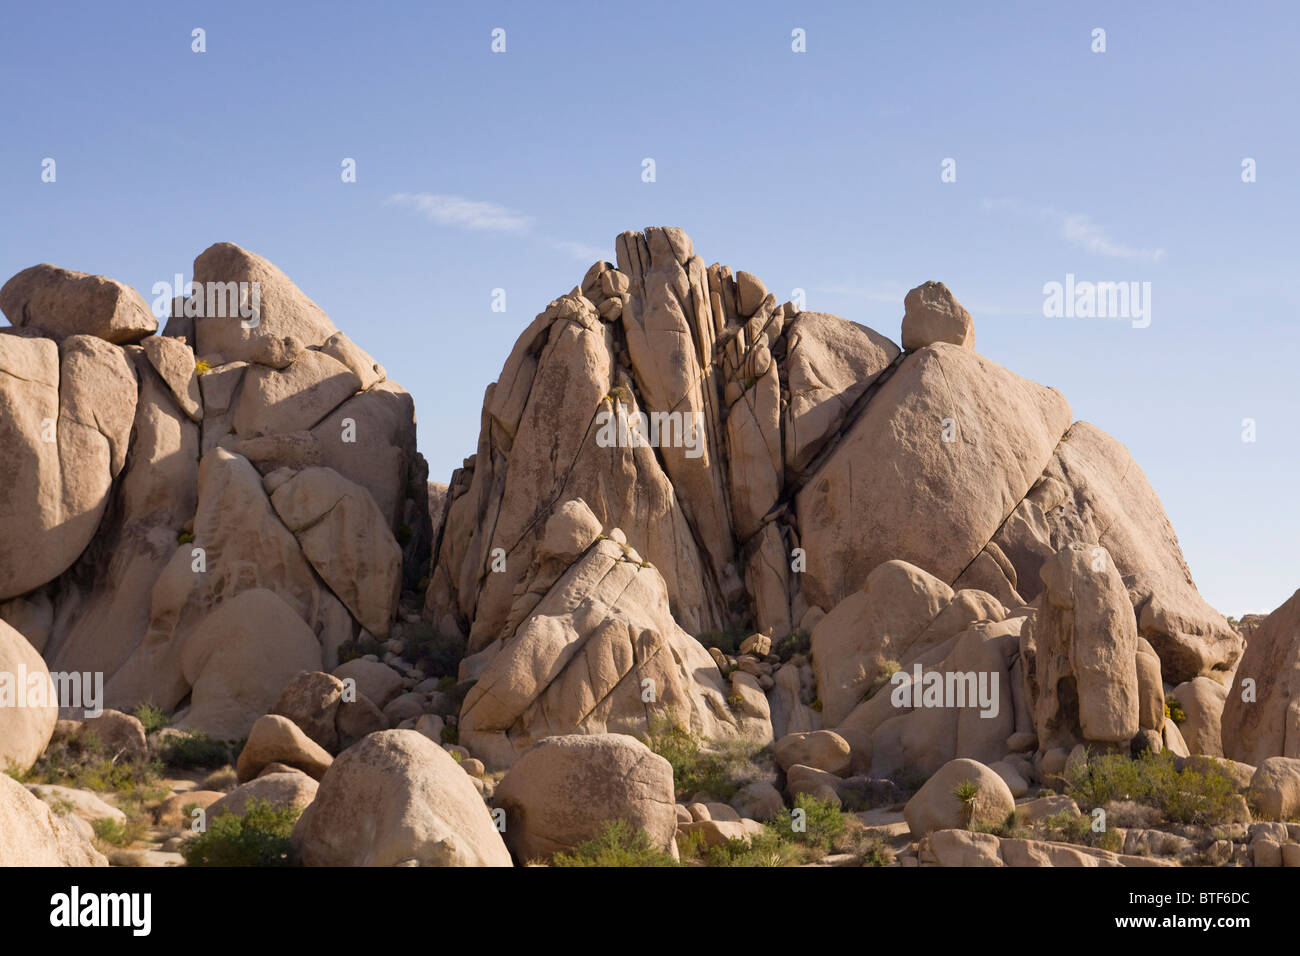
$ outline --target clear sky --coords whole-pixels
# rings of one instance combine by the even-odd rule
[[[1300,586],[1297,230],[1300,190],[1296,47],[1300,16],[1294,3],[536,3],[5,3],[0,14],[0,280],[41,260],[125,280],[146,295],[215,241],[234,241],[273,260],[417,398],[420,447],[439,481],[475,449],[482,396],[521,330],[553,298],[570,290],[623,229],[681,225],[704,258],[757,273],[782,300],[803,287],[809,307],[865,323],[897,340],[904,291],[928,279],[944,280],[975,316],[978,350],[1028,378],[1060,388],[1075,411],[1125,442],[1164,501],[1202,593],[1225,614],[1272,610]],[[1150,321],[1044,317],[1044,283],[1078,280],[1151,282]],[[56,183],[40,181],[44,158],[56,160]],[[1255,159],[1257,182],[1242,182],[1242,159]],[[506,289],[506,312],[491,311],[493,289]],[[343,159],[356,160],[356,183],[342,182]],[[940,181],[944,159],[956,160],[956,182]],[[194,28],[206,30],[206,53],[192,52]],[[493,29],[505,29],[505,53],[492,53]],[[1093,52],[1093,29],[1105,29],[1105,53]],[[792,51],[794,29],[805,30],[806,53]],[[643,159],[655,160],[655,182],[642,182]],[[1244,418],[1255,421],[1255,442],[1242,441]]]

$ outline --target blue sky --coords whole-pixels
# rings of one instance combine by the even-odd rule
[[[622,230],[660,224],[685,227],[702,257],[756,273],[782,298],[804,287],[809,309],[838,313],[897,339],[904,291],[928,279],[944,280],[975,316],[978,350],[1027,377],[1061,389],[1075,411],[1125,442],[1164,501],[1202,593],[1226,614],[1272,610],[1300,586],[1300,510],[1295,502],[1300,425],[1296,210],[1300,208],[1294,5],[1272,4],[819,3],[477,4],[96,2],[5,5],[0,21],[6,49],[0,64],[0,279],[41,260],[116,277],[147,293],[213,242],[231,240],[272,259],[417,398],[421,449],[441,481],[475,448],[482,397],[519,333],[550,299],[569,291]],[[1043,317],[1043,286],[1070,273],[1083,280],[1151,282],[1151,323]],[[43,158],[57,160],[57,183],[40,182]],[[340,181],[343,158],[357,160],[357,182]],[[507,312],[490,311],[492,289],[506,289]],[[193,28],[206,30],[207,53],[191,52]],[[506,30],[506,53],[491,53],[492,29]],[[940,182],[941,161],[956,159],[956,182]],[[1256,159],[1257,182],[1241,182],[1244,157]],[[656,160],[656,182],[641,181],[643,158]],[[1106,53],[1091,52],[1096,27],[1106,29]],[[806,53],[791,51],[793,29],[806,31]],[[1256,442],[1241,441],[1245,418],[1255,420]]]

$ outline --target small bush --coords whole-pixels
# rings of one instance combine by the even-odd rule
[[[794,808],[785,809],[767,825],[783,840],[798,843],[819,851],[825,851],[829,849],[833,840],[843,832],[845,827],[845,816],[834,803],[816,798],[807,794],[800,794],[795,797]],[[794,810],[803,810],[803,818],[800,828],[796,830]]]
[[[751,742],[739,740],[720,741],[707,750],[702,739],[668,718],[660,716],[651,719],[647,736],[641,739],[651,750],[668,761],[672,767],[676,795],[680,798],[704,791],[717,800],[728,801],[744,784],[767,777],[766,772],[753,760],[762,747]]]
[[[150,703],[143,703],[135,709],[134,716],[142,723],[146,736],[171,724],[171,718],[161,709]]]
[[[772,654],[778,657],[783,662],[787,662],[793,657],[798,654],[806,655],[810,653],[811,647],[811,641],[810,634],[805,631],[795,631],[774,644]]]
[[[184,769],[213,769],[221,767],[231,761],[230,748],[226,743],[209,737],[204,732],[192,732],[171,740],[164,749],[163,758],[168,766]]]
[[[401,633],[405,645],[403,656],[421,668],[425,674],[434,677],[455,676],[466,650],[466,641],[460,634],[444,635],[428,623],[422,621],[406,625]]]
[[[1165,709],[1165,715],[1175,723],[1181,725],[1187,720],[1187,716],[1180,703],[1177,699],[1171,695],[1166,698]]]
[[[195,364],[196,373],[200,376],[211,370],[212,366],[206,360],[198,359]]]
[[[93,821],[92,826],[96,839],[113,846],[119,847],[126,846],[129,842],[126,825],[113,818],[101,818]]]
[[[673,867],[681,865],[667,852],[651,845],[649,837],[644,831],[623,820],[610,820],[603,825],[599,836],[580,844],[570,853],[556,853],[551,864],[558,867]]]
[[[1068,777],[1066,792],[1086,812],[1113,801],[1131,801],[1158,809],[1167,821],[1207,826],[1230,821],[1235,811],[1236,785],[1218,765],[1210,764],[1199,770],[1189,766],[1180,771],[1176,768],[1173,754],[1167,750],[1157,754],[1147,752],[1137,759],[1117,754],[1093,756],[1072,768]]]
[[[209,821],[207,830],[183,846],[181,852],[188,866],[213,867],[289,866],[294,863],[290,836],[301,810],[294,807],[278,807],[265,800],[253,799],[247,803],[243,817],[225,812]]]

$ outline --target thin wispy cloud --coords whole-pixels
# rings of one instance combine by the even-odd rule
[[[422,193],[395,193],[384,200],[385,205],[406,208],[422,216],[437,226],[463,229],[480,232],[531,237],[575,259],[590,262],[604,257],[604,251],[588,243],[539,235],[534,230],[535,218],[496,203],[474,200],[454,194]]]
[[[1034,206],[1015,199],[983,199],[980,205],[985,212],[1010,214],[1039,220],[1056,230],[1059,237],[1095,255],[1128,260],[1158,261],[1166,254],[1163,248],[1137,247],[1115,240],[1105,227],[1092,221],[1088,214],[1064,212],[1052,206]]]

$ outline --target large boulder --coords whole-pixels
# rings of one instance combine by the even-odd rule
[[[37,329],[59,339],[81,334],[91,335],[115,344],[135,343],[157,331],[158,323],[145,301],[133,288],[110,278],[73,271],[42,263],[19,272],[0,287],[0,308],[14,326]]]
[[[274,592],[264,589],[247,590],[220,605],[189,634],[181,651],[182,675],[191,689],[191,702],[182,722],[187,727],[221,739],[240,739],[248,736],[255,723],[274,706],[283,687],[300,671],[320,668],[321,648],[309,627]]]
[[[748,738],[764,744],[772,739],[767,700],[752,676],[736,671],[726,680],[703,647],[678,627],[670,610],[665,581],[657,570],[621,541],[622,533],[615,529],[571,565],[544,552],[514,604],[505,634],[477,657],[476,682],[464,699],[459,722],[460,741],[492,768],[508,767],[523,751],[542,738],[575,733],[647,733],[650,713],[658,713],[706,739]]]
[[[1070,423],[1070,408],[1060,393],[1027,381],[962,346],[939,343],[907,355],[795,498],[800,539],[808,560],[801,588],[809,603],[828,610],[862,586],[868,574],[883,562],[896,558],[922,567],[944,582],[951,583],[971,564],[1040,475]]]
[[[22,595],[57,577],[77,559],[94,536],[109,500],[112,483],[125,463],[136,403],[136,375],[121,349],[93,336],[73,335],[57,345],[53,340],[17,334],[0,334],[0,479],[6,492],[0,499],[0,600]]]
[[[902,324],[901,340],[904,349],[911,351],[941,342],[974,349],[975,338],[973,322],[969,313],[956,299],[943,282],[928,281],[908,292],[904,300],[905,312]]]
[[[53,814],[50,807],[6,774],[0,772],[0,867],[37,866],[41,867],[68,866],[73,867],[108,866],[107,860],[66,816]]]
[[[192,521],[198,501],[199,427],[178,403],[179,378],[186,366],[194,377],[194,356],[180,340],[155,336],[145,340],[144,348],[127,349],[141,383],[127,464],[115,483],[106,513],[110,515],[92,543],[52,590],[59,610],[44,654],[53,669],[103,672],[107,678],[116,672],[135,650],[150,625],[153,586],[167,563],[176,553],[180,531]],[[165,368],[177,381],[169,383],[158,368]],[[171,343],[160,350],[150,347],[154,342]],[[150,359],[156,351],[166,361]]]
[[[1222,719],[1222,741],[1224,756],[1258,766],[1267,758],[1276,756],[1300,758],[1300,590],[1269,615],[1252,633],[1232,688],[1227,694]]]
[[[1001,825],[1015,809],[1015,801],[1005,781],[990,768],[974,760],[959,758],[946,764],[928,780],[906,804],[904,814],[910,832],[915,839],[936,830],[951,829],[967,829],[977,824]],[[966,795],[961,788],[970,787],[973,793]]]
[[[52,737],[58,718],[59,707],[45,662],[23,636],[4,622],[0,620],[0,777],[8,769],[26,772],[44,752]]]
[[[255,800],[264,801],[277,808],[292,807],[303,811],[313,802],[319,790],[318,781],[307,774],[294,771],[280,771],[267,773],[245,782],[207,807],[206,811],[208,822],[225,813],[242,816],[246,813],[249,803]]]
[[[1021,655],[1025,664],[1040,752],[1058,748],[1069,749],[1082,742],[1125,743],[1137,735],[1140,725],[1140,699],[1137,663],[1138,648],[1137,623],[1122,580],[1108,552],[1100,546],[1076,542],[1063,548],[1042,566],[1041,575],[1045,587],[1040,609],[1022,633]]]
[[[305,866],[389,866],[411,863],[428,866],[511,866],[510,856],[486,806],[467,775],[447,752],[416,731],[394,730],[371,734],[339,756],[322,778],[316,797],[297,823],[291,839]]]
[[[212,628],[197,642],[190,639],[225,604],[249,590],[272,591],[281,604],[275,606],[264,597],[253,598],[259,616],[246,624],[230,618],[241,638],[220,653],[224,660],[236,653],[249,655],[238,668],[256,682],[246,700],[252,710],[238,707],[239,737],[244,735],[255,719],[268,711],[282,688],[300,669],[319,670],[355,632],[352,619],[340,601],[322,585],[291,532],[280,521],[270,503],[259,474],[246,459],[219,448],[205,454],[199,467],[198,509],[194,519],[193,541],[176,548],[153,586],[149,628],[123,666],[106,681],[108,704],[127,711],[147,700],[169,711],[194,687],[194,677],[187,676],[184,661],[188,653],[190,674],[203,657],[186,648],[207,647]],[[273,646],[275,667],[257,675],[257,657]],[[314,655],[302,639],[304,625],[317,646]],[[284,631],[257,628],[271,622],[284,627]]]
[[[339,742],[336,721],[345,689],[341,680],[335,676],[317,671],[302,671],[287,684],[270,712],[289,718],[311,740],[330,753],[337,752]]]
[[[796,317],[787,333],[786,381],[789,391],[789,403],[785,410],[784,464],[794,472],[802,472],[822,449],[837,435],[860,398],[899,355],[899,348],[892,342],[872,329],[823,313],[802,312]]]
[[[1223,715],[1229,689],[1222,684],[1209,678],[1199,676],[1174,688],[1172,696],[1178,703],[1185,715],[1185,719],[1178,728],[1190,753],[1221,757],[1224,755],[1222,730]]]
[[[386,637],[397,605],[401,585],[402,552],[372,496],[362,487],[347,480],[331,468],[306,468],[277,486],[270,500],[280,518],[296,536],[307,560],[360,624],[376,637]]]
[[[292,283],[284,273],[266,259],[226,241],[209,247],[194,260],[193,279],[203,299],[202,315],[195,316],[196,354],[220,353],[228,361],[245,361],[278,368],[286,367],[305,347],[322,345],[338,331],[325,313]]]
[[[606,821],[622,820],[647,833],[652,846],[671,852],[677,827],[672,766],[634,738],[620,734],[560,735],[543,739],[522,755],[501,781],[494,792],[494,805],[506,812],[505,840],[518,864],[548,860],[557,852],[571,850],[582,842],[597,837]]]
[[[1294,819],[1300,812],[1300,759],[1288,757],[1269,757],[1260,763],[1250,781],[1248,795],[1257,817],[1264,820],[1286,822]]]
[[[934,621],[953,599],[953,589],[920,568],[903,561],[885,561],[868,575],[861,589],[842,600],[813,628],[811,639],[813,663],[824,723],[836,727],[868,693],[875,690],[893,674],[890,664],[896,665],[914,640]]]
[[[1165,680],[1175,685],[1203,675],[1224,683],[1242,654],[1243,640],[1197,592],[1171,524],[1147,479],[1122,444],[1087,422],[1076,422],[1066,433],[1032,487],[996,532],[984,554],[994,559],[982,565],[993,575],[992,566],[1029,602],[1043,590],[1038,568],[1067,542],[1079,542],[1104,546],[1118,568],[1137,616],[1139,633],[1159,655]]]
[[[331,755],[312,740],[288,718],[278,715],[266,714],[254,723],[238,759],[236,767],[238,779],[243,782],[256,778],[269,764],[276,763],[296,768],[314,779],[320,779],[332,763]]]

